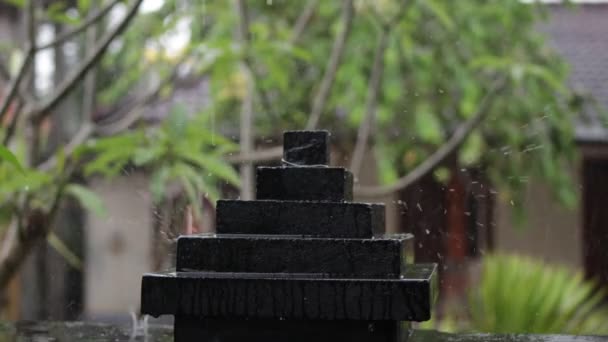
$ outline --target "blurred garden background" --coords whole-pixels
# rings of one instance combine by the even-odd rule
[[[349,167],[354,174],[356,200],[387,203],[387,233],[410,232],[416,236],[414,251],[416,262],[439,262],[441,269],[439,313],[427,327],[456,331],[608,334],[606,303],[608,280],[608,147],[607,113],[608,97],[608,1],[541,2],[512,0],[224,0],[0,0],[0,304],[3,320],[87,320],[127,322],[139,311],[140,278],[146,272],[170,268],[175,239],[182,234],[214,231],[214,202],[219,198],[254,199],[254,166],[280,164],[282,131],[300,129],[326,129],[332,132],[332,164]]]

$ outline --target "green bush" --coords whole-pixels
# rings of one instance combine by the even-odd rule
[[[454,315],[448,314],[438,327],[451,330],[496,333],[553,333],[576,334],[608,334],[608,311],[603,304],[606,294],[603,290],[599,290],[594,282],[586,280],[581,272],[574,272],[563,266],[549,265],[543,262],[525,257],[509,255],[492,255],[484,257],[480,282],[471,288],[468,301],[469,318],[468,322],[458,322]]]

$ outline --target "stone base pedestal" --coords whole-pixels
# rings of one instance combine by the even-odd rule
[[[202,342],[266,342],[270,341],[277,342],[334,342],[338,341],[361,342],[391,342],[406,341],[410,331],[408,322],[382,321],[308,320],[239,320],[201,319],[194,317],[176,316],[175,321],[175,341]]]

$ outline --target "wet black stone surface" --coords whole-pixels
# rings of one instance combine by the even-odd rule
[[[173,341],[173,327],[151,325],[146,328],[135,329],[129,325],[111,325],[94,323],[72,322],[26,322],[10,323],[0,323],[0,341],[11,342],[44,342],[48,341],[65,342],[123,342],[132,341],[165,342]],[[204,333],[194,341],[206,342],[229,341],[273,342],[304,341],[318,342],[322,340],[323,335],[318,333],[311,337],[304,328],[294,329],[294,323],[286,323],[287,331],[279,329],[273,330],[263,323],[259,326],[254,323],[242,323],[252,331],[252,335],[238,328],[239,323],[235,323],[234,328],[230,328],[230,321],[211,321],[197,326]],[[425,330],[415,330],[408,332],[408,336],[400,336],[397,340],[412,342],[571,342],[608,342],[608,336],[533,335],[519,334],[451,334]],[[361,327],[350,326],[343,330],[353,331],[353,335],[366,334]],[[392,331],[393,326],[382,328],[381,323],[372,327],[373,331]],[[350,340],[338,337],[329,340],[337,342]],[[313,330],[318,332],[322,325],[315,327],[313,323],[309,325]],[[262,339],[255,339],[256,332]],[[188,323],[187,319],[183,321],[187,328]],[[208,326],[212,331],[203,329]]]
[[[320,342],[335,342],[342,341],[357,342],[404,341],[402,334],[407,333],[407,329],[400,329],[401,322],[389,321],[346,321],[284,320],[280,321],[270,320],[224,320],[202,319],[187,317],[179,317],[176,321],[175,335],[178,340],[190,336],[202,336],[201,340],[229,342],[254,341],[274,341],[307,342],[311,341]],[[246,336],[241,335],[241,331],[251,332]]]
[[[283,152],[283,160],[288,165],[329,165],[329,152],[330,144],[329,139],[330,135],[328,131],[321,130],[315,131],[288,131],[284,133]]]
[[[335,202],[348,201],[352,201],[353,177],[351,173],[344,168],[332,167],[257,167],[256,180],[257,184],[256,195],[257,199],[292,200],[321,201],[331,201]]]
[[[274,274],[199,272],[156,273],[144,275],[142,285],[142,298],[141,309],[142,313],[158,316],[163,314],[193,316],[212,318],[256,318],[330,320],[391,320],[424,321],[430,319],[430,313],[436,294],[437,265],[411,264],[401,279],[367,279],[325,278],[318,274]]]
[[[410,331],[403,321],[422,321],[430,319],[431,311],[437,292],[437,265],[406,265],[407,246],[412,240],[403,236],[380,237],[384,232],[385,217],[384,204],[352,203],[353,175],[343,168],[329,167],[329,133],[325,131],[291,131],[284,134],[284,158],[282,167],[259,167],[257,173],[257,201],[221,200],[216,205],[216,235],[181,237],[178,242],[177,273],[157,273],[144,275],[142,282],[141,313],[158,316],[166,314],[175,316],[175,336],[177,341],[264,341],[268,340],[289,341],[399,341],[408,336]]]
[[[258,235],[226,235],[205,234],[179,237],[177,244],[177,271],[249,272],[274,273],[321,273],[333,276],[362,278],[367,277],[379,277],[392,278],[399,277],[405,265],[406,248],[411,247],[409,243],[414,236],[407,234],[390,238],[363,239],[317,238],[294,236]]]
[[[260,234],[269,235],[276,234],[317,236],[321,237],[372,238],[374,234],[384,230],[385,218],[385,212],[384,205],[377,204],[357,203],[293,201],[259,200],[250,201],[232,200],[221,200],[217,202],[216,217],[216,230],[218,234]]]

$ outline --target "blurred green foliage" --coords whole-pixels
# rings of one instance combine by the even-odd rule
[[[87,161],[83,168],[85,176],[99,175],[105,177],[114,177],[130,166],[149,170],[151,174],[150,190],[156,203],[160,202],[165,196],[167,186],[173,183],[179,183],[185,192],[197,215],[200,215],[202,194],[214,202],[219,198],[218,183],[223,182],[238,187],[240,182],[239,176],[233,168],[223,160],[224,154],[238,150],[238,145],[207,129],[206,119],[199,115],[190,118],[181,106],[176,106],[160,126],[150,129],[135,130],[114,136],[90,140],[77,151],[76,157],[90,155],[94,157]]]
[[[572,94],[565,84],[567,66],[547,45],[537,26],[545,16],[543,5],[526,3],[517,0],[491,1],[384,0],[380,1],[354,1],[356,11],[343,60],[319,125],[346,139],[339,142],[346,151],[352,148],[355,132],[363,116],[374,50],[379,36],[387,21],[404,6],[402,19],[392,29],[388,48],[383,55],[385,64],[376,116],[374,140],[383,182],[389,183],[418,164],[447,139],[458,125],[472,115],[493,81],[499,77],[507,77],[507,84],[491,102],[489,118],[467,140],[458,153],[459,167],[479,167],[485,170],[492,181],[502,189],[501,194],[518,205],[522,188],[531,176],[548,181],[560,201],[569,206],[575,205],[576,196],[566,170],[574,158],[572,122],[577,109],[569,105]],[[284,130],[304,127],[311,109],[311,104],[331,51],[333,39],[342,25],[339,1],[319,1],[310,22],[297,41],[293,43],[293,26],[307,4],[283,0],[267,1],[248,1],[251,41],[245,46],[236,41],[234,32],[240,20],[232,2],[167,0],[158,10],[140,17],[126,37],[128,46],[107,58],[104,63],[115,75],[100,97],[110,104],[152,68],[163,72],[175,57],[167,57],[162,47],[167,33],[187,22],[190,39],[184,51],[196,73],[210,77],[212,106],[208,111],[218,120],[218,127],[235,127],[246,88],[246,78],[240,64],[245,58],[251,64],[255,80],[255,131],[258,136],[277,137]],[[154,57],[148,64],[139,62],[151,46],[156,46]]]
[[[434,327],[448,331],[500,333],[552,333],[597,335],[608,334],[608,309],[605,305],[606,291],[598,288],[596,282],[585,280],[582,272],[574,272],[564,266],[548,265],[544,262],[525,257],[499,254],[485,256],[482,262],[481,277],[478,283],[471,288],[467,307],[470,315],[465,319],[449,312],[444,319],[434,323],[430,322],[423,325],[427,328]]]
[[[19,217],[37,206],[49,212],[63,195],[73,196],[98,213],[104,213],[98,202],[85,188],[73,187],[73,175],[112,177],[133,165],[148,170],[152,176],[150,187],[155,199],[160,200],[168,185],[178,183],[197,209],[201,193],[216,200],[221,181],[238,185],[238,177],[223,157],[237,146],[220,135],[233,135],[248,87],[243,62],[249,65],[254,79],[254,131],[257,137],[278,137],[284,130],[304,128],[336,35],[345,24],[340,14],[343,1],[317,1],[313,14],[301,35],[295,38],[294,26],[308,3],[284,0],[247,1],[250,39],[246,45],[237,40],[235,31],[241,21],[232,1],[164,0],[158,9],[140,13],[125,33],[110,46],[97,68],[96,102],[101,109],[111,112],[159,81],[161,86],[152,98],[162,100],[172,94],[174,76],[186,74],[188,79],[208,78],[210,82],[209,106],[191,115],[176,107],[163,125],[138,125],[110,136],[100,135],[86,141],[71,154],[60,148],[49,152],[56,162],[52,169],[40,170],[31,154],[33,141],[21,124],[9,149],[0,149],[0,217]],[[565,85],[567,67],[548,46],[536,26],[545,14],[542,5],[514,0],[441,1],[437,0],[355,0],[352,28],[320,125],[345,138],[337,142],[343,150],[352,150],[355,133],[365,112],[373,55],[384,29],[389,31],[372,139],[382,180],[387,183],[408,172],[439,147],[463,121],[474,115],[482,98],[497,78],[506,78],[506,86],[490,101],[489,115],[480,128],[473,132],[458,152],[458,167],[480,167],[507,198],[518,206],[518,196],[531,175],[548,181],[563,204],[572,206],[577,199],[567,172],[573,159],[572,123],[577,109],[570,106],[571,92]],[[89,16],[93,2],[80,0],[71,9],[61,0],[39,10],[39,19],[74,28]],[[402,14],[395,25],[386,25],[398,13]],[[176,39],[186,42],[183,47],[175,48]],[[81,49],[84,38],[72,39]],[[23,0],[9,0],[12,4],[23,5]],[[42,146],[46,136],[35,142]]]

